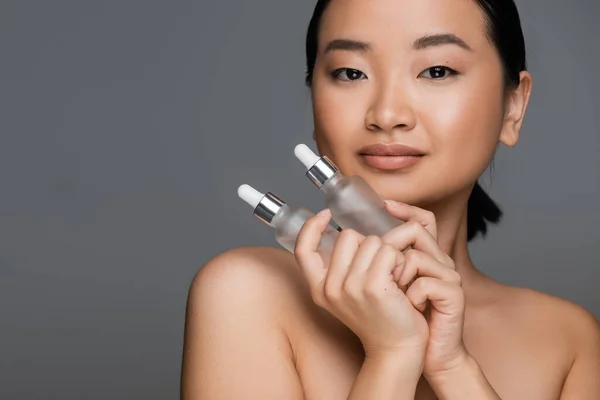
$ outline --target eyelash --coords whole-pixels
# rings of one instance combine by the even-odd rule
[[[441,80],[445,79],[449,77],[458,75],[457,71],[445,66],[435,66],[428,68],[419,74],[419,76],[428,70],[430,72],[435,69],[440,69],[446,71],[449,75],[439,78],[427,78],[425,79],[437,80]],[[361,71],[356,69],[348,68],[340,68],[335,70],[331,74],[334,79],[339,80],[345,82],[353,82],[359,79],[347,79],[349,80],[338,79],[343,72],[348,71],[357,72],[363,75],[366,75]]]

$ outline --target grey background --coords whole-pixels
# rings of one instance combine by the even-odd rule
[[[276,245],[271,230],[256,220],[235,193],[239,184],[248,183],[263,191],[273,191],[289,202],[318,210],[323,198],[303,175],[303,168],[293,155],[293,147],[302,141],[312,146],[309,92],[304,86],[304,38],[314,1],[257,1],[0,1],[0,399],[91,399],[124,398],[165,399],[178,397],[185,304],[188,286],[198,267],[223,250],[242,245]],[[576,301],[600,317],[599,269],[600,137],[598,123],[600,4],[597,0],[519,1],[534,82],[534,91],[519,145],[513,149],[500,148],[495,161],[495,171],[481,180],[507,214],[500,226],[492,228],[487,240],[471,245],[476,265],[502,282],[532,287]]]

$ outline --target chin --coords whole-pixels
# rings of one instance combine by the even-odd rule
[[[422,187],[420,188],[413,184],[408,183],[405,179],[398,179],[397,177],[385,178],[380,178],[376,177],[367,179],[363,176],[367,182],[379,195],[383,200],[393,200],[413,205],[419,204],[426,200],[426,197]]]
[[[378,174],[365,176],[367,175],[361,175],[367,182],[378,194],[384,200],[392,200],[427,209],[429,205],[436,204],[453,194],[448,192],[441,185],[430,182],[430,185],[424,184],[424,180],[406,175],[402,176],[382,176]]]

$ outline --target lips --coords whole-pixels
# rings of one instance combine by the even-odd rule
[[[364,147],[358,152],[364,162],[371,167],[382,170],[397,170],[406,168],[416,164],[423,158],[425,152],[412,147],[400,144],[389,144],[380,143]]]
[[[359,150],[359,155],[380,156],[422,156],[426,153],[416,148],[400,144],[389,144],[380,143],[372,145],[366,146]]]

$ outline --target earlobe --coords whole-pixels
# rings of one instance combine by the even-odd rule
[[[530,73],[523,70],[520,74],[520,82],[518,87],[507,94],[504,121],[502,131],[499,139],[501,143],[511,147],[517,143],[522,125],[525,113],[530,97],[532,86],[532,77]]]

